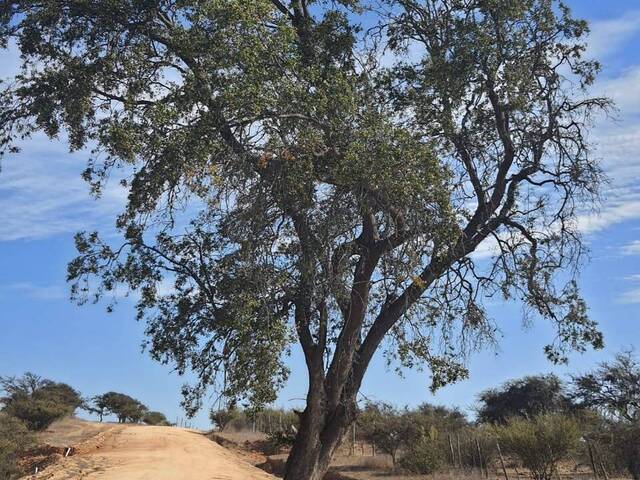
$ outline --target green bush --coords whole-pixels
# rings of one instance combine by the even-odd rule
[[[163,426],[170,425],[166,417],[163,413],[155,411],[149,411],[144,414],[142,421],[148,425]]]
[[[30,373],[28,373],[20,377],[0,377],[0,386],[5,395],[0,399],[4,405],[3,412],[19,419],[31,430],[42,430],[46,428],[55,420],[73,414],[77,408],[83,405],[83,401],[79,393],[68,385],[47,380]]]
[[[16,457],[34,443],[34,438],[22,421],[16,418],[0,412],[0,479],[4,480],[18,477],[20,472],[18,470],[15,461]]]
[[[530,420],[519,418],[511,418],[504,426],[496,427],[496,434],[504,452],[518,457],[525,468],[529,469],[535,480],[551,480],[553,474],[559,461],[565,458],[578,445],[581,435],[578,423],[573,417],[557,414],[542,414]]]
[[[430,474],[437,470],[441,463],[443,457],[443,453],[438,441],[436,432],[435,430],[430,433],[422,433],[411,445],[404,455],[400,458],[399,465],[404,469],[412,473],[421,474]]]

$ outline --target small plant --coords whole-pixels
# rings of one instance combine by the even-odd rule
[[[500,444],[505,452],[519,458],[523,466],[530,470],[534,480],[550,480],[556,470],[558,462],[565,458],[578,444],[581,435],[577,421],[573,417],[556,414],[541,414],[530,420],[519,418],[511,418],[504,426],[496,427],[496,431]]]
[[[266,451],[267,454],[275,454],[280,452],[284,448],[290,448],[294,444],[296,437],[296,432],[292,429],[288,430],[276,430],[267,434]]]

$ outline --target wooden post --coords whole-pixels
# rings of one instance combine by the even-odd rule
[[[509,480],[508,474],[507,473],[505,464],[504,459],[502,455],[501,450],[499,443],[496,440],[496,444],[497,450],[501,464],[502,469],[505,477],[505,480]]]
[[[480,473],[482,476],[483,472],[483,461],[482,454],[479,441],[478,440],[476,436],[475,441],[477,449],[479,462]]]
[[[594,458],[593,451],[590,441],[587,438],[586,442],[587,442],[588,451],[591,464],[595,479],[598,480],[598,475]]]
[[[451,434],[448,434],[448,440],[450,449],[451,457],[451,462],[453,467],[455,467],[456,466],[455,455],[452,440]]]

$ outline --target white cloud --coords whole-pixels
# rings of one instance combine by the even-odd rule
[[[596,58],[602,58],[617,51],[637,33],[640,32],[640,11],[631,11],[626,13],[621,17],[614,19],[603,21],[592,22],[590,26],[591,28],[591,33],[589,37],[589,46],[588,53]]]
[[[0,285],[0,296],[10,295],[13,296],[17,295],[31,299],[40,300],[53,300],[66,298],[68,295],[64,287],[56,285],[45,286],[35,285],[29,282],[21,282],[4,285]]]
[[[630,304],[636,304],[640,303],[640,287],[636,286],[621,294],[617,299],[619,303]],[[637,284],[640,282],[640,274],[636,274],[625,277],[625,280]]]
[[[621,252],[625,255],[636,255],[640,254],[640,241],[636,240],[622,247]],[[638,275],[638,279],[640,279],[640,275]]]
[[[66,151],[62,141],[51,141],[43,135],[39,135],[23,144],[21,152],[3,159],[0,175],[0,241],[39,239],[59,234],[72,234],[79,230],[98,228],[108,220],[112,225],[114,215],[123,207],[126,191],[115,182],[109,185],[100,200],[92,201],[89,194],[89,186],[81,179],[80,174],[84,168],[88,153],[84,152],[70,153]]]

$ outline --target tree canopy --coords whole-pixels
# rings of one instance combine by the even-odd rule
[[[579,406],[596,410],[612,418],[626,422],[640,422],[640,363],[632,351],[617,354],[613,362],[604,362],[593,372],[575,376],[573,380],[574,387],[572,392],[574,400]]]
[[[518,417],[528,419],[532,419],[538,415],[549,413],[562,413],[570,410],[572,404],[562,382],[556,375],[548,375],[530,376],[507,382],[499,388],[483,391],[479,396],[478,420],[482,422],[495,423],[504,423],[512,417]]]
[[[0,388],[4,395],[0,399],[1,411],[22,421],[31,430],[42,430],[46,428],[54,421],[60,418],[71,415],[84,404],[81,395],[69,385],[48,380],[31,373],[27,373],[20,377],[0,377]]]
[[[20,50],[22,68],[0,95],[0,144],[14,152],[17,140],[41,130],[53,138],[64,134],[73,150],[88,147],[93,151],[84,175],[97,196],[114,177],[127,190],[127,206],[115,221],[123,242],[104,241],[98,232],[82,232],[75,238],[79,256],[68,266],[73,295],[79,302],[108,296],[123,285],[140,293],[137,316],[147,322],[148,348],[155,359],[195,372],[196,384],[185,388],[185,404],[193,413],[206,389],[215,383],[225,396],[259,405],[272,401],[289,374],[284,358],[294,342],[302,347],[309,375],[307,405],[286,478],[317,478],[356,412],[355,398],[372,357],[386,340],[388,355],[401,366],[428,366],[433,389],[467,376],[467,354],[493,341],[499,327],[486,315],[482,299],[488,295],[521,301],[527,318],[550,319],[557,332],[545,350],[550,359],[563,362],[567,350],[602,346],[602,338],[579,293],[575,277],[584,252],[577,220],[578,210],[596,202],[603,175],[588,146],[588,132],[592,116],[610,107],[609,100],[588,95],[599,65],[583,56],[587,25],[554,0],[387,0],[377,3],[356,1],[122,0],[59,0],[44,2],[13,0],[0,6],[0,44]]]
[[[102,416],[111,414],[115,415],[120,423],[129,422],[137,423],[143,420],[147,414],[159,412],[149,412],[147,407],[141,402],[125,394],[111,391],[104,394],[95,396],[92,400],[93,404],[92,411],[98,413],[102,422]]]

